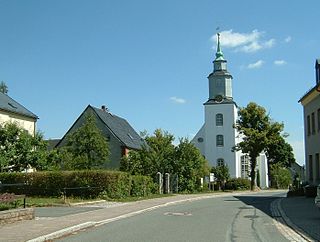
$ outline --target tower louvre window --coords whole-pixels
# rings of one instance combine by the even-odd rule
[[[223,146],[224,146],[224,139],[223,135],[217,135],[216,138],[216,145],[220,147]]]
[[[223,114],[219,113],[217,114],[216,115],[216,126],[223,126]]]

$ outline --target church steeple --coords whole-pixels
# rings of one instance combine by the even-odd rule
[[[220,33],[217,33],[217,48],[216,57],[215,61],[221,60],[225,60],[224,59],[223,53],[220,46]]]
[[[220,103],[225,101],[232,100],[232,77],[229,72],[228,74],[227,67],[227,62],[224,58],[224,55],[221,49],[220,37],[220,33],[217,33],[217,48],[214,61],[213,62],[213,72],[208,76],[209,82],[209,100]]]

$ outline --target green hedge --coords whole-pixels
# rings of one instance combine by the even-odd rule
[[[144,194],[147,195],[153,191],[154,184],[151,178],[142,176],[132,176],[127,173],[115,171],[97,170],[87,170],[85,171],[55,171],[45,172],[23,173],[0,173],[0,180],[2,184],[13,184],[19,183],[21,184],[26,184],[22,186],[16,186],[2,187],[0,192],[11,192],[17,194],[24,194],[28,196],[62,196],[66,192],[67,196],[96,197],[101,193],[110,198],[123,198],[131,196],[140,196]]]
[[[230,190],[246,190],[250,189],[250,180],[242,178],[233,178],[229,180],[228,180],[226,184],[225,185],[225,189]]]

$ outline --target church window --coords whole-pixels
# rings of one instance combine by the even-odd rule
[[[217,158],[217,166],[224,166],[224,159],[223,158],[219,158],[218,160]]]
[[[217,135],[216,138],[216,145],[219,146],[224,146],[224,139],[223,135]]]
[[[216,126],[223,126],[223,114],[219,113],[217,114],[216,115]]]
[[[241,178],[249,178],[250,167],[249,166],[249,156],[247,155],[242,155],[241,158]]]
[[[200,137],[197,139],[199,143],[203,142],[204,141],[202,137]]]

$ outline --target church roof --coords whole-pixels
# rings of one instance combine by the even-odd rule
[[[13,99],[7,95],[1,92],[0,93],[0,110],[2,110],[20,115],[35,119],[38,119],[37,115],[36,115],[30,111]]]

